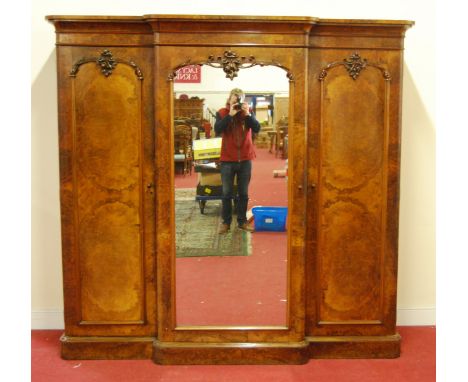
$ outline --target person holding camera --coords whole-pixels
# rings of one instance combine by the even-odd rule
[[[253,230],[248,224],[246,216],[248,201],[248,189],[251,176],[252,162],[255,157],[254,147],[252,137],[253,133],[257,134],[260,130],[260,125],[244,100],[244,92],[240,89],[236,88],[231,90],[226,106],[220,109],[216,114],[216,120],[214,128],[217,136],[222,136],[222,143],[220,159],[220,164],[223,195],[222,202],[222,223],[219,229],[219,234],[226,234],[230,229],[232,218],[232,205],[234,180],[237,176],[238,197],[237,210],[237,220],[238,228],[244,230],[252,232]]]

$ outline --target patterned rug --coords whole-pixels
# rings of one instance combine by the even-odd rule
[[[196,193],[196,189],[176,189],[175,193],[176,229],[176,257],[224,256],[249,256],[252,250],[251,245],[251,233],[236,229],[235,216],[231,228],[227,234],[219,235],[218,231],[221,220],[221,200],[211,200],[207,201],[203,215],[200,211],[198,201],[195,200]]]

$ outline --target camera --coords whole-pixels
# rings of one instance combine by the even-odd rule
[[[243,98],[238,96],[237,97],[237,103],[234,104],[233,107],[234,110],[241,110],[243,101]]]

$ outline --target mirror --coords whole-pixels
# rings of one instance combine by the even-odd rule
[[[254,67],[239,71],[238,76],[231,80],[226,77],[222,69],[206,66],[187,66],[180,69],[174,81],[174,118],[173,122],[174,142],[174,181],[176,249],[176,327],[199,326],[266,326],[285,327],[287,314],[287,232],[288,180],[287,176],[289,83],[285,70],[273,66]],[[215,130],[217,118],[221,122],[220,109],[224,108],[233,88],[242,89],[249,111],[260,126],[260,131],[255,134],[255,122],[244,118],[238,125],[242,142],[252,136],[255,156],[251,161],[251,177],[248,183],[248,200],[246,209],[247,229],[253,228],[254,232],[238,228],[238,218],[242,213],[243,188],[246,183],[240,178],[234,177],[232,200],[225,198],[224,215],[228,216],[228,202],[232,210],[232,222],[227,233],[219,233],[223,223],[223,181],[226,193],[227,168],[237,167],[225,164],[221,152],[223,138],[228,143],[224,130],[218,135]]]

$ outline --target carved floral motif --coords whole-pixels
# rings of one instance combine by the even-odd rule
[[[355,80],[359,75],[362,69],[364,69],[367,65],[367,59],[362,59],[358,53],[353,53],[349,58],[345,59],[344,60],[344,65],[350,76]]]
[[[138,79],[143,80],[143,75],[141,70],[135,62],[131,61],[126,61],[114,58],[111,51],[105,49],[99,57],[93,57],[83,58],[77,61],[73,66],[70,72],[70,76],[76,77],[78,71],[81,65],[91,62],[95,62],[100,68],[101,73],[108,78],[112,73],[118,63],[126,64],[132,67]]]
[[[331,63],[326,66],[321,72],[318,79],[322,82],[328,73],[328,70],[334,67],[341,65],[345,66],[348,73],[353,80],[356,80],[360,74],[362,70],[369,66],[375,67],[381,71],[384,78],[387,81],[391,80],[390,73],[383,67],[377,64],[367,62],[367,59],[362,59],[358,52],[354,52],[351,56],[340,61]]]
[[[101,55],[98,59],[97,62],[98,64],[101,68],[101,72],[107,77],[112,74],[112,72],[115,68],[117,64],[117,63],[113,57],[111,52],[108,50],[104,50]]]
[[[222,68],[226,74],[226,78],[233,79],[238,76],[239,69],[244,69],[256,66],[276,66],[286,71],[287,78],[291,81],[294,81],[293,76],[289,69],[277,62],[257,61],[254,56],[244,57],[246,56],[238,56],[234,51],[225,51],[223,56],[218,56],[210,55],[206,61],[194,63],[189,59],[182,64],[177,66],[174,71],[168,76],[168,80],[173,80],[176,76],[177,70],[188,65],[207,65],[216,68]]]

